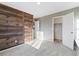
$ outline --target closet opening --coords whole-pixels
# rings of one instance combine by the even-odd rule
[[[58,43],[62,43],[62,17],[55,17],[54,20],[54,42]]]

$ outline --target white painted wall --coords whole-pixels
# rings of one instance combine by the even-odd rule
[[[54,24],[62,23],[62,16],[58,17],[54,17]]]
[[[36,21],[35,22],[35,31],[39,31],[39,20],[38,20]]]
[[[52,18],[46,17],[45,18],[39,19],[40,23],[40,32],[44,32],[43,33],[44,40],[51,40],[53,36],[52,35]]]
[[[39,39],[40,36],[39,31],[39,20],[35,21],[35,38],[38,39]]]
[[[53,17],[62,16],[72,12],[74,12],[76,14],[74,15],[75,16],[75,20],[77,19],[79,19],[79,7],[77,7],[73,9],[65,10],[66,11],[58,12],[59,13],[51,14],[51,15],[45,16],[38,19],[40,21],[40,26],[39,26],[40,27],[39,29],[40,29],[40,31],[42,31],[44,33],[44,40],[49,40],[51,37],[53,41],[54,36],[53,33],[54,31],[53,31],[53,20],[52,21]],[[75,35],[75,38],[74,39],[76,39],[76,33],[74,34]],[[77,25],[74,25],[74,27]],[[76,29],[75,29],[75,32],[76,32]],[[75,21],[76,22],[76,21]],[[48,33],[49,33],[49,34]]]
[[[79,26],[77,26],[79,23],[79,6],[76,10],[75,8],[75,14],[74,12],[75,16],[74,14],[75,18],[74,17],[75,21],[74,19],[75,24],[74,29],[75,27],[74,32],[75,30],[75,34],[74,37],[75,35],[75,40],[77,44],[78,48],[79,46],[79,29],[78,31]],[[78,23],[78,24],[77,25],[77,23]],[[77,27],[78,27],[78,28],[77,29]]]

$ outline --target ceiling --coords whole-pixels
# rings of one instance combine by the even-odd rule
[[[37,2],[1,2],[1,3],[14,8],[18,9],[22,11],[25,11],[26,12],[34,15],[34,18],[37,18],[45,16],[51,14],[62,11],[76,7],[79,5],[79,2],[40,2],[40,4],[37,4]]]

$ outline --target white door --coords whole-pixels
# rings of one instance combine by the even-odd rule
[[[69,48],[74,49],[74,13],[73,12],[68,14],[67,14],[63,16],[63,20],[62,31],[63,29],[62,35],[63,41],[63,45],[67,46]]]

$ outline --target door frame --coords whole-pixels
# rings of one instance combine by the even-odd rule
[[[63,15],[59,16],[52,17],[52,40],[54,43],[54,20],[55,18],[64,17],[62,16]],[[62,20],[63,20],[63,19],[62,18]]]
[[[67,15],[65,14],[63,15],[52,17],[52,40],[54,43],[54,18],[61,17],[63,18],[63,16]],[[73,13],[73,18],[74,24],[73,22],[73,27],[74,35],[73,33],[74,37],[73,39],[75,42],[76,36],[76,21],[74,17],[74,12],[73,11],[69,13]],[[63,29],[62,31],[62,37],[63,35]],[[63,37],[62,39],[62,44],[63,42]],[[74,45],[73,47],[72,51],[74,49]],[[63,22],[62,25],[63,27]],[[67,14],[69,14],[68,12]],[[63,20],[63,19],[62,18],[62,20]]]

